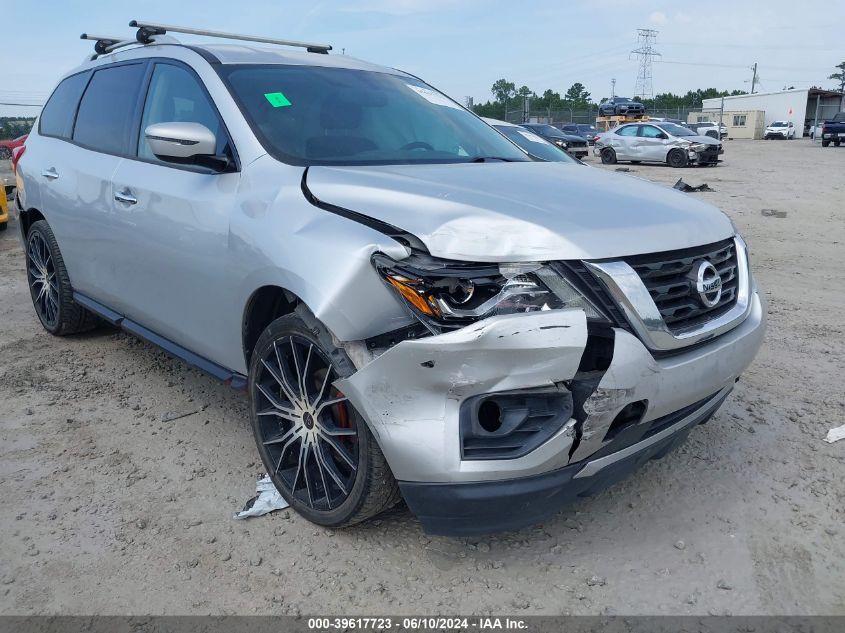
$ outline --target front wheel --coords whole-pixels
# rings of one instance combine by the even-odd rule
[[[687,166],[688,162],[688,158],[686,153],[682,150],[678,149],[674,149],[670,151],[667,157],[667,162],[671,167],[676,168],[681,168]]]
[[[395,505],[400,499],[399,489],[386,460],[363,418],[333,383],[350,375],[356,370],[345,351],[335,346],[331,333],[303,307],[297,313],[281,317],[270,324],[258,339],[250,364],[249,383],[252,427],[262,461],[275,486],[290,505],[309,521],[327,527],[344,527],[363,521]]]
[[[615,151],[611,148],[603,148],[600,153],[601,162],[604,164],[617,164],[617,159]]]

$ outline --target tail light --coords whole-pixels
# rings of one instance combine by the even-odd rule
[[[11,160],[11,166],[13,174],[16,174],[16,167],[24,153],[26,149],[26,144],[14,148],[12,151]]]

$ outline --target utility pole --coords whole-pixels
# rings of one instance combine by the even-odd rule
[[[755,91],[755,87],[757,79],[757,67],[758,65],[756,61],[752,67],[752,69],[753,73],[751,85],[751,94],[754,94]]]
[[[636,92],[642,101],[653,99],[652,74],[652,66],[653,58],[657,56],[662,56],[654,48],[658,31],[651,29],[638,29],[638,47],[631,51],[630,55],[637,55],[639,59],[639,67],[636,85]]]
[[[611,98],[615,98],[615,91],[616,79],[612,77],[611,82]]]

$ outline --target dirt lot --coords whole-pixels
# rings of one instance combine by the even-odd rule
[[[670,185],[681,176],[691,184],[709,183],[716,192],[695,194],[724,208],[748,238],[758,279],[769,300],[770,325],[764,349],[716,418],[695,430],[684,447],[605,493],[583,502],[541,525],[514,533],[479,539],[429,538],[405,508],[347,531],[321,530],[288,511],[239,523],[230,517],[251,496],[261,468],[248,424],[246,398],[138,340],[109,329],[61,340],[43,333],[30,305],[16,223],[0,236],[0,601],[2,614],[364,613],[683,614],[845,614],[845,441],[831,445],[821,441],[829,428],[845,423],[845,293],[842,286],[845,261],[845,150],[821,149],[806,142],[728,142],[724,163],[716,168],[674,170],[657,166],[631,166],[633,175]],[[787,212],[786,218],[762,216],[761,208]]]

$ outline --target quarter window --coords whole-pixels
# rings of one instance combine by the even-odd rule
[[[66,138],[70,137],[73,120],[80,98],[91,73],[83,72],[66,78],[58,85],[42,111],[39,124],[39,134]]]
[[[138,63],[104,68],[95,72],[81,100],[73,135],[73,140],[92,149],[113,154],[129,154],[131,130],[145,67],[143,63]]]
[[[217,113],[207,97],[202,87],[192,73],[182,67],[171,64],[157,64],[154,70],[145,104],[139,133],[138,154],[142,158],[160,162],[153,153],[146,139],[144,132],[149,125],[160,123],[184,122],[199,123],[206,127],[215,135],[218,144],[216,154],[221,155],[226,153],[227,137]]]

